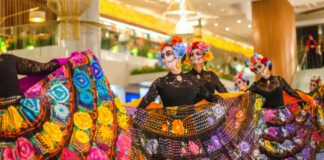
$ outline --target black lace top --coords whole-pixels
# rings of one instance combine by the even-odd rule
[[[155,80],[149,89],[148,93],[143,97],[143,99],[139,105],[140,109],[145,107],[155,100],[158,95],[161,97],[162,102],[165,107],[169,106],[173,106],[190,105],[195,104],[195,99],[200,96],[207,100],[211,102],[215,102],[220,99],[218,96],[214,96],[213,94],[203,87],[199,85],[199,82],[196,77],[192,76],[191,74],[185,73],[181,73],[177,75],[176,74],[168,73],[166,76],[158,78],[159,79]]]
[[[196,77],[199,81],[201,85],[202,85],[211,92],[214,93],[215,91],[215,90],[220,93],[225,93],[229,92],[227,90],[221,82],[218,77],[214,72],[210,71],[206,71],[202,70],[199,74],[196,70],[192,69],[189,73]],[[199,96],[199,97],[196,98],[195,102],[198,102],[202,100],[203,98]]]
[[[268,108],[274,108],[279,107],[284,105],[283,95],[283,91],[284,91],[291,96],[296,98],[301,99],[301,98],[295,90],[291,88],[283,78],[279,76],[271,76],[267,79],[262,78],[258,81],[253,84],[249,89],[249,90],[262,96],[266,99],[263,107]]]
[[[55,61],[53,61],[49,63],[41,63],[26,59],[18,57],[13,55],[7,54],[2,54],[0,57],[0,98],[5,98],[15,96],[21,96],[23,95],[19,87],[18,78],[18,74],[23,75],[49,74],[50,73],[59,67],[59,63]]]

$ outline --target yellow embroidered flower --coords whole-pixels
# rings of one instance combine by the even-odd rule
[[[61,131],[59,126],[58,125],[53,123],[54,122],[45,122],[44,127],[43,125],[44,130],[48,135],[49,133],[50,138],[55,142],[60,142],[62,139],[62,131]]]
[[[42,148],[46,148],[46,151],[50,152],[50,151],[54,150],[54,145],[52,140],[51,139],[49,134],[45,134],[37,133],[36,137],[38,137],[41,143],[40,144],[44,147]]]
[[[206,53],[203,58],[204,58],[204,61],[208,62],[214,59],[213,53],[209,51],[209,52]]]
[[[9,116],[7,112],[5,112],[2,114],[1,121],[1,129],[2,131],[6,131],[8,129],[9,121]]]
[[[261,98],[257,98],[254,105],[255,107],[256,112],[257,111],[262,109],[261,108],[263,104],[263,100]]]
[[[77,130],[75,134],[76,139],[80,142],[84,144],[84,143],[88,143],[89,141],[89,137],[87,133],[81,130]]]
[[[75,113],[73,118],[74,122],[74,123],[79,129],[86,130],[92,127],[93,123],[92,125],[92,119],[91,119],[89,114],[85,112],[79,112]]]
[[[120,100],[117,96],[114,100],[115,104],[117,108],[120,112],[125,113],[127,112],[125,108],[120,101]]]
[[[107,126],[101,126],[99,130],[100,136],[105,140],[112,140],[113,138],[113,134],[114,136],[113,130]]]
[[[106,107],[99,107],[98,110],[98,119],[103,125],[107,125],[112,123],[113,121],[113,115],[111,111]]]
[[[183,135],[185,130],[183,124],[181,120],[174,120],[172,123],[172,133],[177,134]]]
[[[15,129],[19,129],[23,123],[24,120],[23,119],[19,113],[18,113],[17,109],[13,106],[9,106],[8,111],[10,118],[10,122],[13,128],[14,127]]]
[[[274,149],[271,144],[269,140],[265,140],[264,145],[265,143],[265,148],[267,151],[274,152]]]
[[[119,113],[118,116],[117,121],[119,126],[124,129],[128,129],[129,125],[129,119],[127,115],[128,114]]]

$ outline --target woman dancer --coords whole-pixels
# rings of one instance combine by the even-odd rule
[[[255,73],[256,77],[256,82],[254,82],[250,88],[250,91],[259,94],[265,98],[265,102],[261,111],[261,116],[259,121],[257,134],[261,136],[259,143],[260,144],[260,148],[263,152],[264,159],[314,159],[315,143],[312,139],[313,127],[310,114],[303,109],[300,105],[296,103],[284,105],[283,96],[283,91],[284,91],[291,96],[301,100],[301,98],[296,91],[291,88],[283,78],[279,76],[273,76],[271,73],[272,66],[270,60],[266,57],[255,53],[248,61],[251,71]]]
[[[238,72],[236,76],[233,79],[234,85],[234,89],[240,91],[247,91],[249,87],[249,76],[244,75],[244,73],[242,72]]]
[[[202,42],[195,42],[188,46],[187,47],[187,58],[191,59],[189,64],[194,68],[188,73],[196,77],[203,86],[211,92],[213,93],[216,91],[220,93],[225,93],[228,91],[227,90],[221,82],[218,77],[214,72],[204,70],[204,64],[209,61],[213,59],[211,54],[213,53],[209,52],[210,48],[205,42],[201,41]],[[202,97],[197,97],[196,102],[202,101]]]

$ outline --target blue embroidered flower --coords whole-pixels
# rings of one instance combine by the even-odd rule
[[[181,58],[185,55],[186,51],[186,48],[182,42],[181,43],[177,43],[177,44],[173,46],[174,52],[175,57],[177,58]]]
[[[220,149],[222,146],[222,145],[217,136],[215,136],[215,135],[211,137],[211,143],[216,150]]]
[[[80,90],[84,90],[90,88],[90,78],[85,72],[81,71],[77,72],[76,72],[73,77],[73,82],[77,89]]]
[[[90,92],[84,91],[80,93],[80,100],[84,103],[88,105],[92,103],[93,99],[93,96]]]
[[[239,145],[241,150],[245,153],[248,153],[250,150],[250,144],[244,141],[242,141]]]
[[[68,101],[69,96],[69,92],[67,88],[62,84],[57,84],[53,86],[50,89],[48,93],[49,93],[50,97],[52,97],[54,101],[62,103],[66,101],[67,99]]]
[[[213,108],[212,106],[212,110],[215,116],[218,118],[224,115],[225,113],[225,111],[223,107],[218,104],[216,104]]]
[[[22,108],[22,110],[27,118],[32,121],[36,120],[36,117],[39,116],[40,112],[40,108],[39,99],[33,98],[29,98],[25,99],[22,99],[20,107]]]
[[[103,71],[102,70],[100,66],[96,60],[95,62],[93,62],[91,66],[92,66],[92,73],[97,80],[98,80],[104,77]]]

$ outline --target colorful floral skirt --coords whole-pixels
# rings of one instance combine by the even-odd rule
[[[263,154],[261,154],[262,159],[288,159],[286,160],[301,159],[306,160],[310,159],[314,159],[315,152],[316,148],[316,132],[314,132],[314,121],[308,112],[302,110],[298,104],[289,104],[289,105],[276,108],[272,109],[262,109],[260,118],[257,125],[258,127],[256,134],[261,137],[259,141],[260,149]]]
[[[132,151],[134,159],[222,159],[250,159],[259,153],[256,144],[259,138],[255,136],[254,121],[253,115],[255,107],[260,108],[263,103],[260,97],[248,93],[241,96],[229,99],[215,104],[211,104],[196,106],[189,106],[169,107],[161,109],[149,110],[138,109],[133,118],[132,139]]]
[[[118,124],[117,119],[118,113],[121,112],[116,106],[113,95],[109,88],[108,82],[104,76],[103,72],[95,56],[89,50],[81,53],[76,52],[68,59],[67,63],[30,88],[25,94],[26,98],[14,97],[10,97],[0,100],[1,109],[0,116],[0,143],[1,159],[69,159],[73,160],[78,159],[94,159],[98,160],[111,159],[115,156]]]

